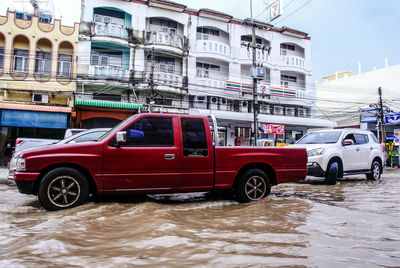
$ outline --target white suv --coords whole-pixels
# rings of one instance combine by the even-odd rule
[[[308,153],[308,175],[320,177],[325,177],[326,184],[336,184],[336,179],[347,175],[366,174],[368,180],[379,180],[383,169],[383,152],[377,139],[372,132],[358,129],[339,129],[334,130],[310,132],[299,140],[296,144],[290,147],[306,148]]]

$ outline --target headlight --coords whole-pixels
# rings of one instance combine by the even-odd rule
[[[308,151],[308,157],[310,157],[320,155],[323,153],[324,149],[322,148],[318,148],[316,149],[315,149]]]
[[[16,170],[19,171],[25,171],[26,169],[26,161],[25,159],[20,157],[20,158],[17,159],[16,166]]]

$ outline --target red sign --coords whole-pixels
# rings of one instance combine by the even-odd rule
[[[266,133],[271,134],[284,134],[285,126],[285,125],[266,124]]]

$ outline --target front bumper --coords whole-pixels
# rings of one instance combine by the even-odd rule
[[[15,171],[14,176],[14,180],[17,186],[20,193],[27,194],[34,194],[34,188],[36,180],[38,177],[40,173],[34,172],[21,172]]]
[[[321,167],[317,162],[308,162],[307,164],[308,170],[307,175],[312,176],[319,177],[323,177],[325,176],[325,172],[324,171]]]

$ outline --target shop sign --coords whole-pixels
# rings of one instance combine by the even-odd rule
[[[385,115],[385,124],[392,125],[400,125],[400,113],[395,113],[397,114],[393,114]]]
[[[266,124],[265,127],[266,127],[266,131],[265,132],[269,134],[284,134],[285,129],[285,125],[268,124]]]
[[[387,136],[386,139],[386,141],[393,141],[397,138],[394,136]]]
[[[362,110],[361,113],[361,123],[377,122],[377,116],[378,118],[377,110],[375,109],[371,109],[369,110]]]

